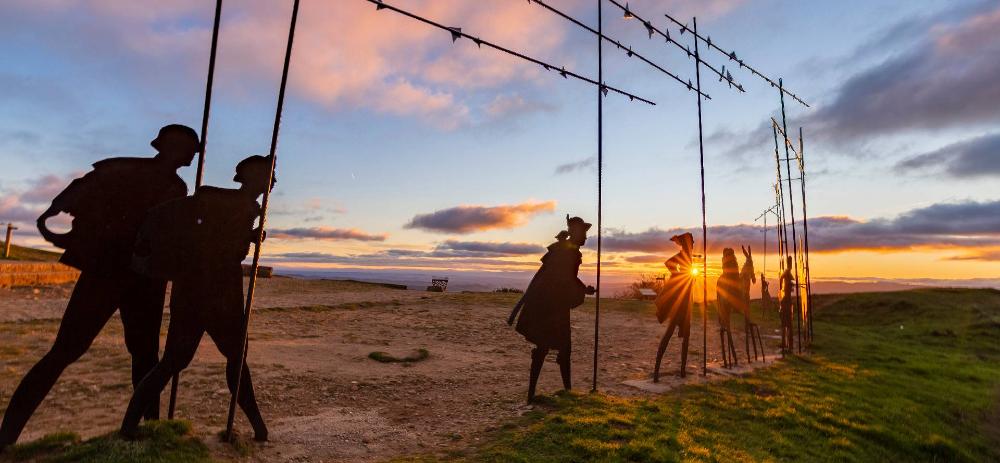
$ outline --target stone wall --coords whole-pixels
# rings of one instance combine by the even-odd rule
[[[75,282],[81,273],[77,270],[62,264],[50,262],[16,261],[0,261],[0,287],[40,286],[47,285],[55,285]]]

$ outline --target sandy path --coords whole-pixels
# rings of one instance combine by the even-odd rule
[[[348,283],[276,279],[262,282],[258,311],[253,321],[249,359],[260,403],[271,428],[271,442],[254,448],[253,461],[373,461],[410,453],[443,451],[471,446],[486,432],[523,413],[530,345],[504,323],[517,295],[427,293]],[[116,429],[130,392],[128,359],[121,337],[120,324],[116,319],[105,331],[85,357],[69,368],[31,422],[23,438],[31,439],[56,430],[72,430],[88,436]],[[649,393],[626,385],[622,381],[649,377],[661,328],[650,314],[639,314],[635,309],[649,303],[609,302],[602,312],[600,389],[619,395],[643,395]],[[228,398],[223,376],[223,361],[210,342],[204,342],[192,366],[182,375],[178,416],[192,421],[207,438],[223,427]],[[0,323],[0,403],[5,407],[11,390],[27,368],[44,353],[55,334],[56,320]],[[573,313],[574,387],[582,392],[590,389],[593,324],[592,301]],[[402,356],[420,347],[430,351],[429,359],[411,365],[378,363],[366,357],[374,350]],[[539,390],[544,395],[562,388],[556,364],[551,356],[542,373]],[[688,369],[694,377],[700,361],[701,341],[700,320],[696,317]],[[672,341],[663,366],[669,382],[677,369],[680,343]],[[0,310],[22,305],[16,292],[0,293]],[[718,339],[709,338],[709,361],[717,360]],[[221,457],[236,455],[222,446],[212,444]],[[241,417],[239,429],[250,429]]]

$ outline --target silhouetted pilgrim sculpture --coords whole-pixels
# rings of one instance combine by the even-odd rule
[[[734,250],[730,248],[724,248],[722,258],[722,273],[717,282],[717,302],[719,325],[720,341],[724,366],[728,367],[739,364],[731,331],[731,318],[733,310],[739,310],[740,289],[739,266]]]
[[[785,268],[779,279],[779,304],[783,352],[793,350],[792,321],[793,315],[792,311],[793,301],[792,293],[794,282],[792,271],[793,260],[791,256],[787,256]]]
[[[528,403],[532,402],[535,396],[537,381],[546,356],[551,349],[558,350],[557,358],[565,390],[571,390],[571,341],[570,310],[581,305],[586,295],[591,295],[596,292],[594,287],[585,285],[578,277],[579,268],[582,262],[581,248],[586,242],[586,234],[592,225],[577,217],[567,217],[567,229],[556,236],[557,241],[548,246],[548,252],[541,258],[542,264],[508,319],[509,325],[517,318],[516,330],[537,347],[532,350],[528,394]]]
[[[761,287],[761,301],[762,317],[769,310],[773,301],[769,291],[769,284],[766,279],[765,275],[762,271],[760,275]]]
[[[136,388],[122,423],[121,434],[130,438],[136,436],[141,412],[155,401],[172,376],[186,367],[194,356],[204,333],[208,333],[227,361],[226,378],[231,392],[236,386],[243,339],[242,326],[244,311],[242,263],[260,232],[253,224],[260,215],[260,207],[256,200],[268,187],[271,159],[263,156],[250,156],[237,165],[234,180],[242,185],[238,190],[204,186],[191,197],[173,201],[151,211],[149,220],[155,223],[174,222],[184,224],[162,236],[151,231],[142,237],[137,250],[147,249],[154,257],[161,253],[159,247],[170,246],[185,248],[182,253],[187,262],[174,268],[157,269],[155,260],[148,270],[152,273],[174,273],[170,304],[171,318],[162,359]],[[256,401],[249,369],[244,363],[237,401],[255,430],[255,440],[267,440],[268,432]],[[170,233],[178,239],[188,239],[187,243],[172,241]]]
[[[750,349],[752,344],[754,355],[754,360],[758,359],[758,351],[762,360],[766,360],[763,341],[760,332],[758,324],[752,321],[751,316],[751,299],[750,292],[753,285],[756,284],[756,275],[752,253],[752,247],[748,246],[744,249],[741,245],[741,249],[745,257],[745,261],[740,271],[740,308],[744,316],[745,343],[747,351],[748,361],[750,363]]]
[[[675,330],[679,328],[678,335],[682,340],[680,376],[685,377],[691,322],[691,289],[694,278],[692,274],[692,251],[694,242],[692,233],[685,233],[671,238],[681,249],[678,253],[668,259],[664,264],[670,273],[670,277],[665,283],[655,300],[657,320],[661,323],[668,321],[668,327],[661,340],[658,348],[653,376],[653,381],[658,383],[661,361],[669,342]]]
[[[181,125],[167,125],[150,144],[159,152],[154,158],[110,158],[95,163],[91,172],[75,180],[54,199],[50,207],[38,218],[37,225],[43,238],[65,251],[59,261],[81,270],[52,347],[42,359],[29,370],[11,397],[0,430],[0,450],[16,441],[30,417],[48,393],[65,368],[83,355],[116,310],[120,310],[126,346],[132,358],[132,381],[135,386],[157,364],[160,328],[164,303],[165,281],[140,275],[130,270],[130,261],[137,232],[148,211],[157,204],[187,195],[187,186],[176,173],[177,169],[190,165],[199,147],[199,138],[194,129]],[[47,229],[46,220],[63,212],[72,215],[72,228],[68,233],[58,234]],[[150,419],[158,418],[158,397],[152,397],[138,414]]]
[[[728,364],[726,357],[726,340],[729,340],[729,351],[732,355],[731,362],[734,366],[737,362],[731,334],[731,318],[733,311],[741,313],[744,318],[744,338],[747,357],[747,362],[751,361],[750,353],[752,347],[754,360],[764,356],[763,344],[758,325],[752,321],[750,307],[750,289],[756,282],[756,275],[752,255],[752,248],[740,247],[745,258],[743,266],[737,270],[738,265],[734,251],[730,248],[723,249],[723,274],[717,283],[718,303],[720,320],[726,335],[723,339],[724,364]]]

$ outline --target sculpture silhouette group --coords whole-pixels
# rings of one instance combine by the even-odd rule
[[[721,349],[724,367],[739,365],[731,330],[731,316],[734,311],[744,315],[744,334],[747,362],[751,362],[750,353],[752,348],[754,360],[764,357],[763,341],[760,334],[758,325],[751,320],[750,301],[750,289],[756,282],[756,276],[752,256],[752,249],[740,247],[745,258],[744,265],[740,268],[734,251],[731,247],[723,249],[722,264],[723,272],[717,283],[717,301]]]
[[[268,440],[268,431],[256,401],[249,368],[243,361],[245,322],[242,262],[263,232],[254,226],[262,214],[257,198],[274,187],[271,157],[250,156],[235,166],[238,189],[202,186],[191,197],[176,170],[189,165],[202,146],[195,130],[176,124],[163,127],[151,144],[158,152],[153,158],[114,158],[96,162],[92,171],[73,181],[38,219],[37,226],[44,239],[65,250],[60,261],[81,270],[52,348],[26,374],[12,396],[0,427],[0,450],[16,442],[24,427],[66,367],[82,356],[117,309],[121,314],[126,346],[132,357],[133,393],[119,431],[125,438],[135,438],[140,420],[159,418],[159,397],[170,378],[190,364],[205,332],[227,360],[226,377],[228,385],[252,425],[257,440]],[[578,274],[590,224],[579,217],[566,218],[566,230],[560,232],[541,260],[542,264],[507,321],[535,347],[531,350],[527,402],[535,400],[537,382],[547,355],[554,349],[564,388],[572,389],[570,311],[597,291],[580,280]],[[670,274],[654,301],[658,322],[668,324],[657,349],[653,381],[659,381],[662,358],[675,331],[682,342],[679,375],[685,376],[691,331],[691,291],[696,277],[693,266],[694,237],[688,232],[670,238],[681,249],[664,263]],[[723,251],[723,273],[718,282],[719,330],[725,366],[738,363],[731,331],[732,312],[743,314],[748,363],[752,346],[755,358],[764,352],[759,330],[750,318],[750,285],[756,282],[751,249],[743,249],[745,261],[741,271],[733,249]],[[791,257],[781,277],[780,296],[783,347],[791,349]],[[159,336],[167,281],[173,282],[169,305],[171,313],[163,354],[159,359]],[[49,230],[45,221],[61,213],[73,216],[71,231],[62,235]]]
[[[268,157],[253,156],[239,163],[235,180],[243,185],[238,190],[204,187],[188,198],[186,185],[176,171],[190,164],[202,145],[196,132],[189,127],[175,124],[163,127],[150,145],[158,152],[153,158],[112,158],[95,163],[91,172],[73,181],[38,219],[37,226],[43,238],[65,251],[59,261],[81,270],[52,347],[25,375],[11,397],[0,428],[0,450],[16,442],[28,421],[66,367],[82,356],[117,309],[121,315],[126,346],[132,358],[132,380],[135,391],[122,424],[122,435],[134,437],[139,420],[159,417],[159,395],[169,377],[189,364],[204,332],[208,332],[228,361],[227,380],[232,390],[238,373],[234,364],[242,350],[243,293],[241,264],[254,240],[254,222],[260,214],[256,199],[267,189],[271,163]],[[244,366],[239,402],[255,430],[255,439],[267,439],[267,430],[254,399],[248,368]],[[163,359],[159,359],[159,338],[167,281],[172,280],[171,317]],[[48,230],[46,220],[65,212],[73,217],[71,230],[63,235]]]

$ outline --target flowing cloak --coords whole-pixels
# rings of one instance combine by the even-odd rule
[[[669,269],[671,275],[658,294],[654,302],[658,321],[662,323],[669,319],[673,322],[678,324],[680,328],[679,336],[686,339],[690,333],[690,319],[691,315],[690,296],[693,277],[690,272],[692,260],[689,252],[681,251],[665,262],[665,266]]]
[[[136,236],[143,221],[150,209],[157,205],[175,198],[184,197],[187,193],[186,185],[177,175],[175,170],[152,158],[110,158],[95,163],[92,171],[74,181],[53,200],[52,205],[73,216],[71,231],[67,233],[64,252],[59,261],[84,271],[89,271],[108,276],[117,275],[128,271]]]
[[[576,245],[568,241],[560,241],[550,245],[547,252],[541,259],[542,265],[524,296],[524,304],[517,322],[516,331],[523,335],[526,339],[539,347],[554,348],[564,348],[570,345],[570,310],[582,304],[586,293],[586,286],[578,278],[578,273],[582,260],[582,255]]]

